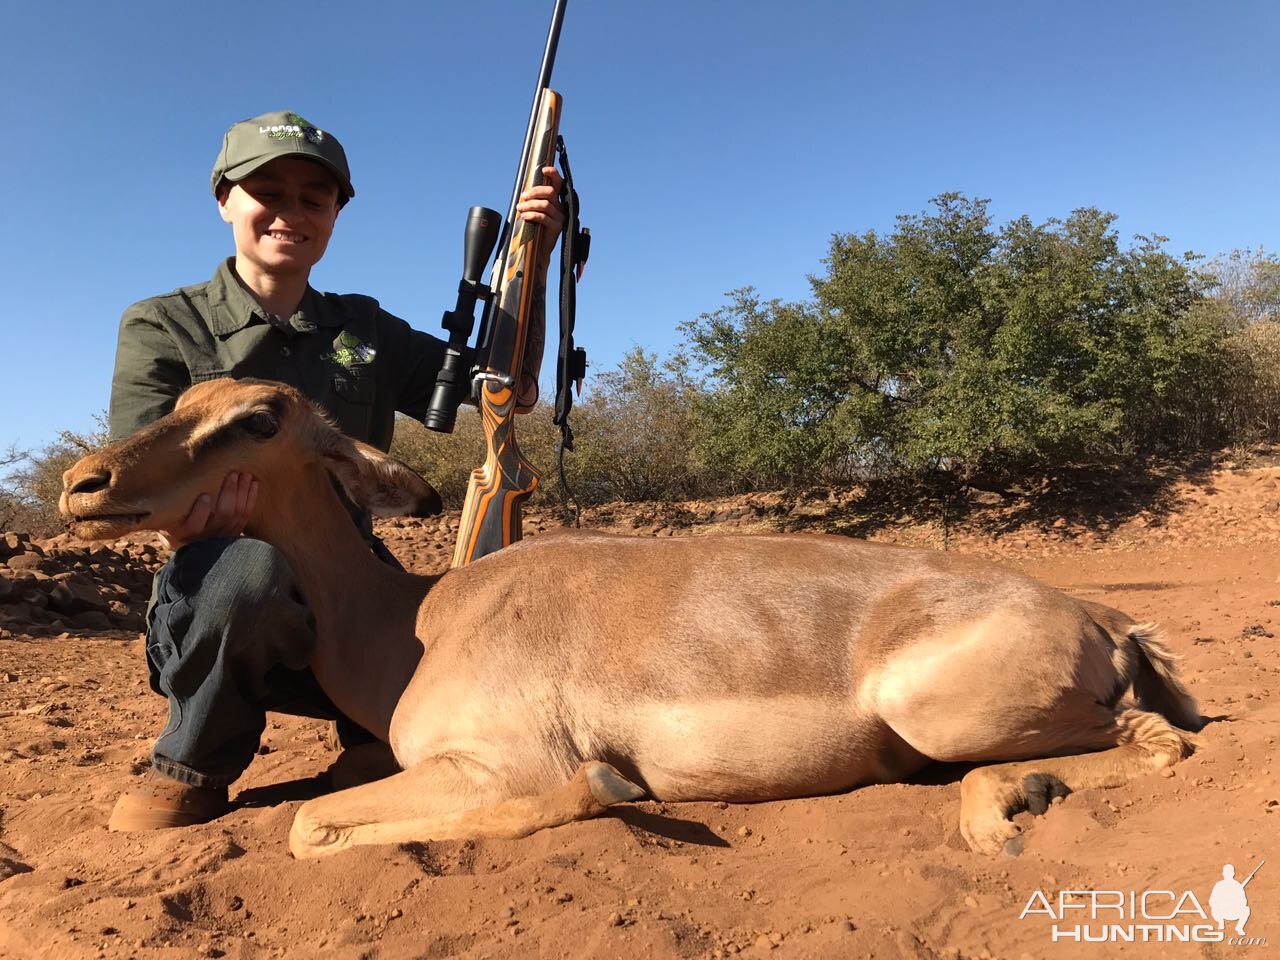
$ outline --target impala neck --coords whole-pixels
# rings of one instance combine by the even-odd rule
[[[316,620],[317,644],[310,665],[326,695],[350,718],[385,741],[396,704],[414,672],[424,647],[416,635],[418,611],[435,578],[417,576],[397,570],[375,557],[331,487],[327,473],[308,471],[299,488],[290,489],[262,510],[248,532],[272,544],[286,556]]]

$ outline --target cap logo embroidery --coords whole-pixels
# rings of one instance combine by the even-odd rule
[[[290,138],[305,138],[308,142],[317,145],[323,141],[325,133],[311,124],[299,115],[290,113],[287,117],[288,123],[259,127],[259,133],[278,140],[282,140]]]

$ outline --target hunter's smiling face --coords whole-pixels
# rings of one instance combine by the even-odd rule
[[[237,258],[237,269],[243,277],[246,269],[269,275],[305,274],[323,257],[339,212],[339,187],[332,175],[318,163],[298,157],[281,157],[266,164],[222,192],[218,201],[222,219],[232,226]]]

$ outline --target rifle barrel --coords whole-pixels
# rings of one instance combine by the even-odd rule
[[[516,206],[518,202],[523,178],[533,146],[532,142],[539,112],[542,90],[549,86],[567,1],[568,0],[556,0],[550,27],[535,89],[521,157],[507,214],[508,226],[514,219]],[[498,248],[503,250],[506,241]]]
[[[533,142],[540,112],[543,92],[549,85],[565,10],[568,0],[556,0],[535,90],[529,119],[509,205],[497,245],[490,276],[490,286],[496,290],[498,278],[503,276],[516,214],[515,209],[518,202],[531,153],[534,148]],[[492,317],[497,303],[491,300],[482,316],[476,347],[476,358],[480,367],[487,366],[486,358],[491,345]]]

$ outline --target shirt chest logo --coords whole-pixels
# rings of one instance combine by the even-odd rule
[[[376,349],[370,344],[363,341],[355,334],[350,331],[344,331],[334,340],[332,348],[324,357],[345,368],[349,369],[371,363],[376,355]]]

